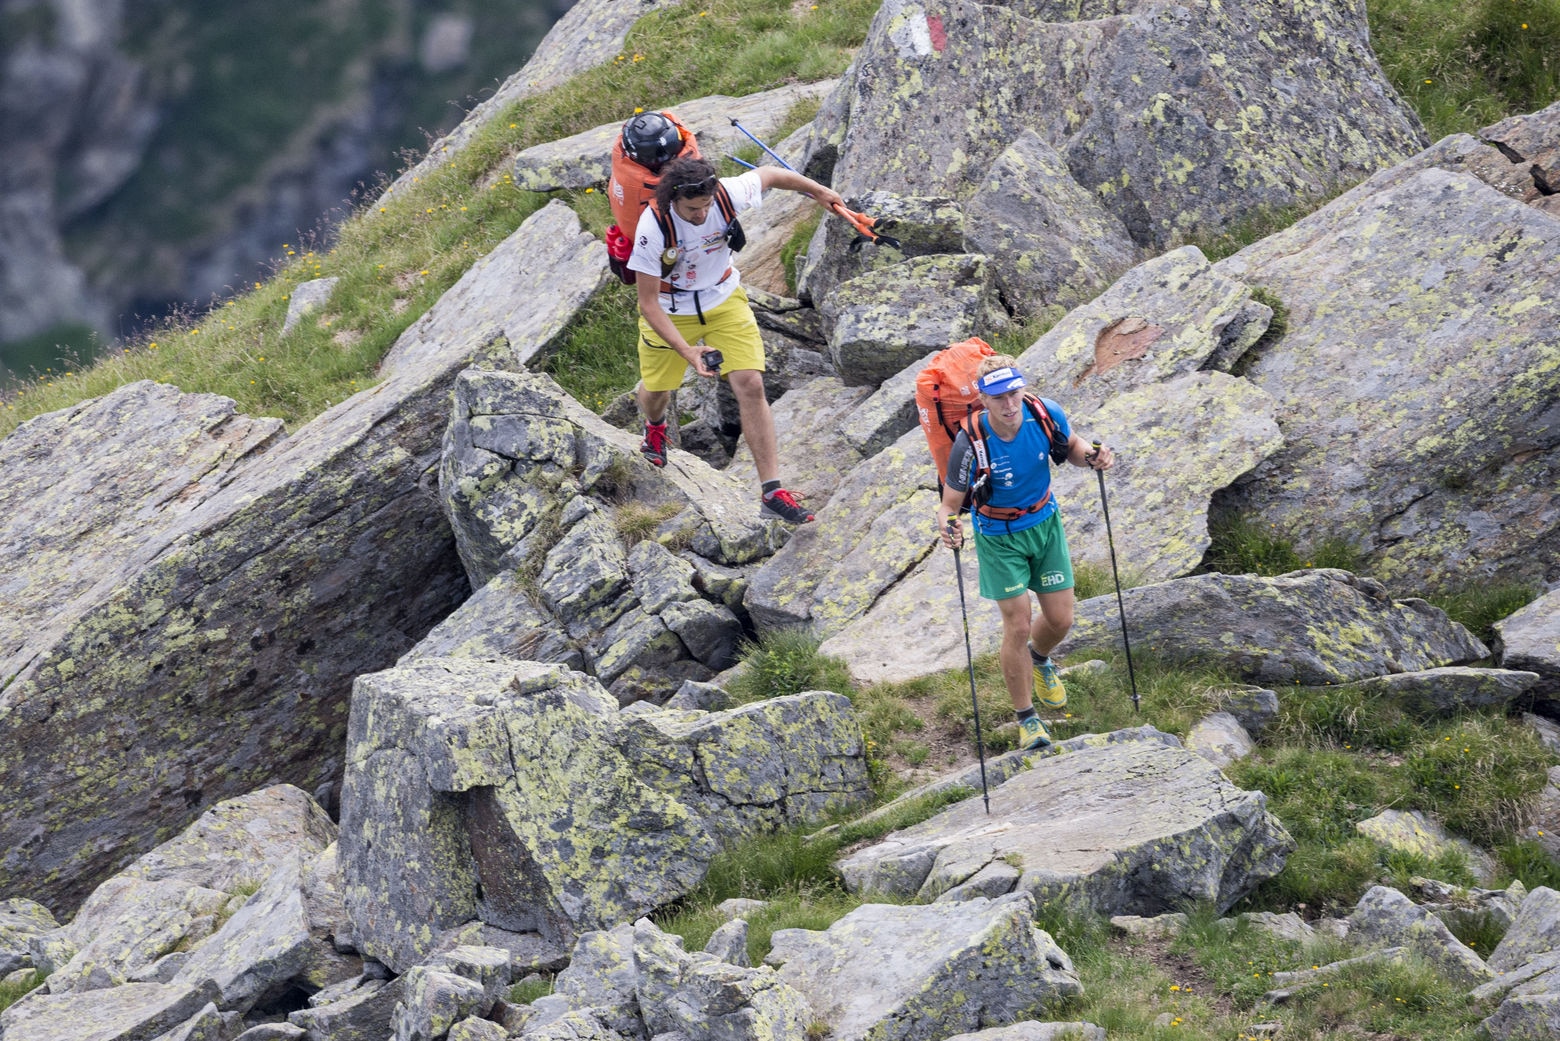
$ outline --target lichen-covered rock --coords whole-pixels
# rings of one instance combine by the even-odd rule
[[[1488,651],[1465,628],[1422,599],[1394,600],[1379,582],[1335,569],[1317,569],[1271,578],[1209,574],[1125,590],[1122,597],[1132,644],[1178,660],[1218,663],[1251,682],[1288,686],[1337,684],[1395,673],[1414,672],[1483,659]],[[1121,640],[1119,612],[1113,596],[1080,603],[1076,624],[1058,652],[1064,655],[1080,648],[1116,645]]]
[[[1294,842],[1267,809],[1264,795],[1235,788],[1211,763],[1181,748],[1174,739],[1147,728],[1125,740],[1079,739],[990,788],[991,815],[978,794],[921,823],[899,831],[841,860],[838,866],[850,891],[929,899],[964,883],[993,862],[1006,861],[1022,870],[1016,886],[1042,902],[1060,898],[1102,913],[1148,915],[1180,908],[1187,902],[1208,901],[1223,910],[1280,869]],[[1018,823],[1044,821],[1039,828]]]
[[[475,587],[492,579],[504,554],[528,538],[548,533],[541,523],[582,495],[618,498],[647,510],[667,509],[668,524],[675,522],[696,551],[721,563],[743,563],[771,553],[767,527],[758,517],[757,496],[687,454],[674,451],[665,469],[651,469],[638,458],[638,435],[613,428],[575,402],[547,377],[533,374],[469,370],[457,381],[454,415],[447,434],[439,487],[452,517],[458,545]],[[530,552],[543,558],[556,542],[550,538]]]
[[[829,358],[846,386],[876,386],[931,351],[980,333],[989,336],[1007,324],[985,256],[972,254],[946,254],[909,259],[900,264],[867,272],[839,284],[822,307],[829,339]]]
[[[1354,5],[1318,9],[1268,5],[1179,5],[1148,0],[1127,5],[1031,3],[1008,7],[958,3],[934,10],[908,0],[891,0],[878,11],[848,81],[849,123],[840,146],[834,186],[848,195],[868,187],[966,198],[1002,151],[1029,129],[1064,157],[1074,179],[1123,222],[1136,242],[1162,248],[1176,239],[1236,223],[1257,207],[1281,208],[1359,179],[1423,147],[1422,130],[1387,82],[1369,47],[1363,9]]]
[[[833,634],[861,615],[932,550],[935,533],[935,475],[923,436],[918,428],[903,434],[895,444],[858,463],[844,475],[815,522],[800,528],[780,550],[753,573],[743,602],[759,632],[805,624],[824,637]]]
[[[1208,511],[1215,497],[1283,446],[1274,398],[1243,380],[1217,372],[1197,372],[1117,395],[1090,412],[1063,404],[1074,431],[1086,439],[1110,444],[1117,461],[1107,474],[1068,465],[1053,468],[1053,496],[1062,506],[1068,542],[1074,561],[1110,569],[1114,547],[1119,569],[1126,569],[1140,583],[1177,578],[1196,570],[1211,543]],[[1111,515],[1108,531],[1101,496]]]
[[[121,875],[107,880],[88,897],[69,926],[60,931],[74,953],[66,963],[53,966],[49,977],[51,993],[93,990],[125,983],[130,977],[193,938],[202,938],[198,924],[202,919],[209,924],[228,906],[233,894],[177,880],[146,881]]]
[[[392,1033],[392,1017],[404,994],[405,978],[399,977],[392,980],[361,979],[351,986],[341,989],[330,988],[311,997],[309,1007],[290,1012],[286,1021],[318,1037],[344,1041],[382,1041]]]
[[[306,894],[304,857],[296,855],[272,872],[261,887],[213,934],[193,950],[172,981],[176,984],[195,985],[214,982],[219,990],[218,1004],[226,1011],[246,1012],[257,1005],[276,999],[293,987],[310,992],[361,974],[362,959],[338,954],[330,940],[333,928],[317,926]]]
[[[808,245],[805,261],[797,277],[798,294],[816,307],[826,307],[831,298],[838,296],[842,284],[859,276],[901,265],[907,258],[971,252],[965,245],[963,212],[954,200],[945,196],[926,197],[873,190],[847,197],[847,203],[864,214],[879,221],[882,229],[900,243],[897,247],[861,242],[861,235],[849,221],[830,219],[821,221]]]
[[[1246,756],[1256,749],[1250,736],[1236,718],[1228,712],[1213,712],[1194,724],[1185,741],[1186,747],[1221,769]]]
[[[482,984],[452,972],[419,965],[407,970],[402,998],[392,1017],[393,1041],[438,1041],[445,1038],[455,1023],[473,1014],[481,1015],[492,1005],[487,1000]]]
[[[23,897],[0,901],[0,979],[33,964],[29,945],[33,938],[58,929],[59,924],[44,906]]]
[[[1414,952],[1435,966],[1458,985],[1470,989],[1493,978],[1495,973],[1478,954],[1458,940],[1440,920],[1393,888],[1378,885],[1373,887],[1362,897],[1349,917],[1349,934],[1352,942],[1369,941],[1403,947]]]
[[[605,264],[597,246],[562,205],[540,210],[400,337],[384,363],[381,383],[326,411],[282,441],[280,423],[237,416],[230,402],[140,383],[72,409],[31,420],[0,443],[0,543],[8,609],[0,618],[4,696],[0,703],[0,891],[22,890],[53,908],[73,907],[113,870],[221,799],[284,780],[310,791],[339,773],[351,677],[393,662],[469,592],[440,504],[429,494],[454,375],[492,340],[495,316],[486,305],[503,298],[502,326],[516,346],[549,342],[592,289]]]
[[[635,960],[639,972],[638,993],[645,1030],[651,1037],[675,1032],[693,1041],[715,1041],[722,1038],[804,1037],[812,1023],[814,1010],[802,995],[769,967],[744,968],[706,954],[683,952],[680,937],[669,936],[644,919],[633,926]]]
[[[871,1038],[886,1041],[937,1041],[953,1033],[1007,1024],[1037,1014],[1046,1006],[1083,993],[1071,960],[1033,921],[1035,903],[1027,893],[990,900],[982,898],[921,906],[862,905],[821,932],[796,929],[776,930],[765,964],[777,966],[779,978],[805,995],[816,1016],[828,1024],[833,1037],[846,1041]]]
[[[1560,894],[1547,887],[1539,886],[1530,891],[1522,903],[1517,916],[1488,960],[1490,967],[1499,973],[1515,969],[1544,953],[1560,950]]]
[[[1560,435],[1553,417],[1560,381],[1553,331],[1560,322],[1560,303],[1549,289],[1560,274],[1560,222],[1466,175],[1436,168],[1432,154],[1371,179],[1309,217],[1216,265],[1216,271],[1267,287],[1288,311],[1284,336],[1247,356],[1246,377],[1278,400],[1286,447],[1228,497],[1226,506],[1268,524],[1302,550],[1341,536],[1364,557],[1362,567],[1386,581],[1423,588],[1474,581],[1544,582],[1556,578],[1560,531],[1551,521],[1560,502]]]
[[[1491,858],[1466,841],[1457,838],[1419,811],[1401,811],[1389,809],[1370,818],[1356,822],[1355,829],[1361,834],[1392,849],[1406,852],[1432,860],[1449,852],[1464,857],[1470,869],[1481,878],[1486,878],[1494,872]]]
[[[1038,315],[1053,307],[1059,313],[1086,302],[1140,260],[1139,251],[1119,218],[1105,210],[1096,196],[1074,181],[1063,159],[1035,131],[1026,129],[998,156],[972,196],[965,203],[967,250],[988,256],[1002,297],[1017,314]]]
[[[551,665],[453,658],[416,660],[357,681],[343,801],[341,850],[348,914],[364,951],[400,971],[427,958],[444,932],[473,919],[516,933],[537,933],[554,944],[640,916],[685,894],[701,879],[719,838],[807,820],[868,798],[863,743],[846,701],[838,695],[802,695],[715,714],[654,710],[620,713],[616,701],[592,678]]]
[[[217,999],[217,987],[209,982],[198,987],[152,983],[130,983],[94,992],[89,1001],[71,993],[56,995],[35,991],[0,1013],[0,1036],[35,1041],[81,1041],[85,1038],[153,1038],[176,1029]]]
[[[1540,677],[1535,673],[1510,670],[1463,667],[1447,667],[1373,677],[1345,685],[1342,689],[1358,692],[1362,697],[1388,701],[1421,718],[1444,718],[1469,709],[1508,706],[1540,683]]]

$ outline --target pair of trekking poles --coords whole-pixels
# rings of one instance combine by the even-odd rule
[[[982,792],[986,813],[990,813],[989,792],[984,757],[983,741],[973,663],[973,658],[959,547],[954,547],[953,551],[958,585],[975,730],[980,768]],[[1105,522],[1127,665],[1134,712],[1140,712],[1140,699],[1136,686],[1114,544],[1103,471],[1096,470]],[[948,531],[955,531],[956,519],[949,518]],[[1094,454],[1098,453],[1102,443],[1094,441]]]

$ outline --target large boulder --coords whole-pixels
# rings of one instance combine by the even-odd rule
[[[766,964],[778,967],[780,979],[806,996],[816,1016],[830,1026],[830,1036],[846,1041],[939,1041],[953,1033],[1010,1024],[1083,992],[1070,958],[1046,933],[1033,925],[1035,901],[1026,893],[989,900],[984,898],[920,906],[864,904],[820,932],[798,929],[777,930]]]
[[[1422,599],[1393,599],[1379,582],[1334,569],[1315,569],[1273,578],[1211,574],[1125,590],[1122,597],[1131,642],[1175,661],[1214,663],[1249,681],[1270,684],[1319,686],[1470,663],[1487,657],[1487,649],[1462,626]],[[1102,597],[1080,604],[1076,624],[1057,652],[1064,655],[1077,648],[1119,646],[1122,632],[1115,598]]]
[[[1553,339],[1560,307],[1551,289],[1560,272],[1560,221],[1450,166],[1447,143],[1361,185],[1311,216],[1216,265],[1217,272],[1267,287],[1283,304],[1288,320],[1283,335],[1247,354],[1245,377],[1278,400],[1285,447],[1232,493],[1225,506],[1276,526],[1276,532],[1303,549],[1340,536],[1362,554],[1369,572],[1397,585],[1428,589],[1479,581],[1544,582],[1556,578],[1560,531],[1551,521],[1560,505],[1560,376]]]
[[[553,665],[451,658],[423,659],[359,679],[355,693],[342,812],[342,859],[348,911],[363,950],[401,972],[433,951],[441,934],[474,920],[556,944],[571,943],[578,934],[631,920],[685,894],[701,879],[720,838],[805,820],[861,802],[868,794],[862,738],[844,697],[828,694],[802,695],[715,714],[648,709],[620,714],[615,700],[593,678]]]
[[[339,774],[351,678],[392,663],[469,591],[441,505],[431,493],[453,379],[494,337],[496,320],[517,352],[549,342],[606,273],[601,252],[562,205],[538,212],[400,338],[385,362],[382,382],[323,413],[283,440],[279,422],[237,416],[231,402],[145,383],[25,423],[0,443],[0,565],[6,605],[0,617],[4,696],[0,703],[0,894],[20,891],[57,909],[72,907],[114,869],[215,802],[281,780],[312,790]],[[522,301],[493,312],[499,286]],[[519,293],[516,282],[550,287]]]
[[[1062,157],[1034,130],[1024,130],[995,160],[981,183],[965,204],[967,249],[989,256],[998,287],[1009,307],[1020,314],[1035,315],[1050,309],[1065,312],[1093,297],[1142,258],[1119,218],[1105,210],[1098,197],[1074,181]]]
[[[1058,899],[1105,914],[1153,915],[1203,900],[1225,910],[1261,882],[1277,874],[1295,843],[1267,809],[1264,795],[1235,788],[1213,764],[1181,747],[1176,739],[1147,727],[1101,737],[1073,739],[991,787],[989,815],[980,796],[968,798],[923,822],[901,830],[839,861],[838,867],[850,891],[926,900],[949,894],[961,899],[1008,890],[1032,893],[1039,904]]]
[[[959,3],[933,10],[907,0],[891,0],[879,9],[847,83],[849,120],[839,150],[834,186],[847,195],[871,187],[965,198],[977,187],[998,156],[1026,131],[1033,131],[1063,157],[1074,178],[1123,223],[1136,243],[1162,248],[1190,234],[1220,230],[1260,207],[1278,209],[1353,182],[1418,150],[1424,142],[1417,121],[1391,89],[1370,50],[1363,6],[1351,4],[1315,10],[1278,5],[1183,5],[1157,0],[1069,3],[1035,0],[1006,7]]]

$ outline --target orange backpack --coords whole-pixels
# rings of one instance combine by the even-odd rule
[[[939,489],[941,489],[953,440],[967,416],[978,410],[977,373],[983,359],[996,353],[986,341],[973,337],[940,350],[917,376],[915,398],[920,424],[927,439],[936,467]]]

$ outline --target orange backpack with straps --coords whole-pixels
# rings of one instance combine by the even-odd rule
[[[983,340],[973,337],[940,350],[917,376],[915,400],[920,424],[926,437],[935,463],[939,490],[942,486],[953,440],[965,419],[979,409],[977,383],[979,367],[984,358],[996,354],[995,350]]]

